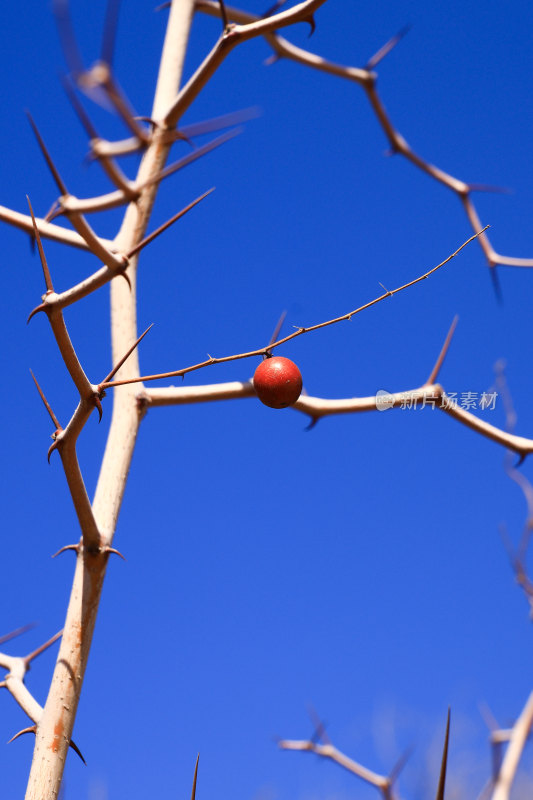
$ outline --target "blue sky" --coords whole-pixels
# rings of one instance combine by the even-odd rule
[[[198,798],[238,796],[252,800],[331,800],[375,795],[375,791],[311,756],[278,752],[274,737],[310,737],[309,703],[325,718],[334,744],[370,768],[387,773],[408,746],[415,746],[399,787],[407,798],[433,797],[447,706],[453,707],[450,778],[471,798],[490,772],[487,732],[478,705],[486,702],[503,727],[513,721],[530,693],[531,624],[497,529],[504,521],[516,542],[526,514],[523,497],[503,472],[503,450],[435,410],[401,410],[325,419],[307,433],[305,418],[291,410],[273,411],[251,400],[151,410],[142,425],[115,542],[128,562],[111,561],[74,734],[89,766],[69,757],[65,797],[95,800],[188,797],[197,751],[201,751]],[[285,331],[338,316],[430,269],[472,234],[458,198],[399,157],[386,157],[386,141],[359,86],[283,61],[266,68],[269,48],[256,40],[234,51],[185,117],[191,122],[254,105],[262,110],[241,135],[164,184],[154,211],[152,228],[212,185],[217,191],[145,252],[140,267],[139,329],[156,323],[139,351],[143,372],[163,371],[265,345],[282,310],[288,311]],[[531,6],[524,2],[383,2],[377,5],[330,0],[316,15],[317,31],[310,40],[304,24],[286,33],[289,39],[337,62],[360,66],[406,23],[412,30],[378,68],[380,94],[395,126],[419,154],[465,181],[510,187],[512,194],[476,194],[476,206],[498,252],[533,258]],[[440,378],[447,391],[481,393],[494,385],[493,363],[504,357],[521,435],[533,437],[531,359],[533,270],[499,268],[504,303],[497,303],[482,251],[475,243],[427,281],[340,325],[300,337],[279,351],[299,364],[309,395],[338,398],[412,389],[425,382],[455,313],[460,321]],[[39,627],[5,647],[6,653],[25,654],[62,627],[75,560],[68,554],[52,562],[49,555],[79,536],[59,459],[45,463],[51,427],[28,373],[32,367],[61,421],[69,418],[77,398],[43,317],[24,323],[44,289],[38,264],[22,234],[3,225],[4,335],[4,532],[2,633],[34,620]],[[25,194],[43,216],[57,195],[23,114],[30,108],[70,189],[82,197],[110,190],[97,165],[85,166],[86,140],[56,78],[64,63],[48,4],[33,2],[24,18],[15,4],[3,4],[1,64],[4,78],[0,204],[25,212]],[[166,16],[144,0],[123,0],[116,57],[116,72],[139,114],[149,113]],[[96,383],[110,370],[107,290],[70,308],[66,322],[88,375]],[[26,737],[0,749],[3,795],[22,798],[34,742]],[[99,55],[104,3],[73,2],[73,18],[87,64]],[[90,493],[94,490],[112,404],[108,400],[101,426],[92,417],[80,441],[80,460]],[[63,289],[95,269],[94,261],[57,244],[44,243],[56,282]],[[188,384],[249,379],[258,362],[249,360],[214,367],[187,378]],[[190,73],[218,36],[218,22],[200,17],[195,24],[186,71]],[[44,704],[55,650],[34,663],[27,685]],[[27,722],[6,691],[1,714],[4,741]],[[120,122],[87,101],[86,106],[102,135],[122,137]],[[97,221],[99,233],[112,237],[119,219],[114,213]],[[501,400],[482,418],[504,427]],[[246,0],[245,8],[260,13],[268,3]]]

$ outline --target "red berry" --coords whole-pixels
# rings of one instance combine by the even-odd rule
[[[253,382],[256,393],[261,402],[271,408],[283,408],[293,405],[298,399],[302,390],[302,376],[297,366],[290,359],[283,357],[271,357],[265,359],[260,363],[255,372]]]

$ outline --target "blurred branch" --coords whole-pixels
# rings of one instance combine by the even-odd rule
[[[529,578],[527,568],[527,558],[533,532],[533,486],[529,480],[517,467],[513,461],[513,454],[509,451],[504,458],[504,467],[509,478],[515,482],[522,492],[526,503],[527,512],[520,540],[515,549],[506,533],[506,529],[502,527],[502,534],[509,553],[510,560],[517,582],[523,590],[530,607],[530,614],[533,619],[533,581]],[[502,360],[495,365],[495,385],[503,400],[506,418],[506,428],[509,433],[513,432],[516,426],[517,416],[505,374],[505,364]]]
[[[499,771],[495,779],[494,789],[492,795],[492,800],[509,800],[514,779],[529,735],[533,724],[533,693],[531,693],[518,719],[510,732],[506,732],[509,742]]]
[[[377,788],[380,792],[384,800],[393,800],[395,797],[393,783],[389,777],[381,775],[370,770],[344,754],[331,744],[321,744],[308,740],[280,740],[278,743],[279,748],[283,750],[306,752],[311,752],[323,758],[326,758],[331,760],[368,784]]]

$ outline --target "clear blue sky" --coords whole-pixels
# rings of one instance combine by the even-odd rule
[[[334,744],[369,767],[386,773],[408,745],[416,747],[401,782],[402,794],[414,800],[433,796],[447,706],[452,706],[451,778],[473,798],[491,769],[479,704],[486,702],[503,726],[514,720],[532,688],[529,663],[533,654],[527,604],[517,588],[497,529],[504,520],[516,541],[524,521],[525,501],[503,472],[503,450],[435,410],[402,410],[325,419],[307,433],[303,416],[290,410],[273,411],[253,400],[152,410],[143,422],[115,542],[128,562],[111,561],[74,734],[89,766],[69,756],[65,800],[188,798],[196,753],[201,751],[198,800],[235,797],[253,800],[340,800],[375,796],[375,791],[311,756],[278,752],[275,736],[303,738],[313,733],[306,709],[311,702],[326,720]],[[141,261],[139,327],[157,323],[140,348],[143,372],[165,370],[265,345],[282,310],[288,309],[287,326],[313,324],[347,311],[415,277],[443,259],[472,233],[457,197],[398,157],[386,157],[387,144],[361,88],[284,61],[266,68],[267,44],[256,40],[235,51],[186,116],[191,122],[253,105],[262,109],[242,135],[165,184],[154,212],[152,228],[212,185],[216,192],[146,251]],[[316,14],[317,31],[310,40],[303,24],[286,36],[333,61],[359,66],[406,23],[411,32],[378,68],[380,93],[396,127],[420,154],[463,180],[511,187],[512,194],[479,194],[475,202],[498,252],[533,257],[532,71],[533,10],[530,3],[387,1],[373,4],[331,0]],[[505,357],[521,435],[532,436],[532,270],[499,269],[504,302],[498,305],[481,249],[474,243],[452,263],[423,283],[341,325],[299,338],[279,352],[299,363],[309,395],[337,398],[411,389],[425,381],[455,313],[461,319],[440,379],[450,392],[483,392],[493,385],[493,364]],[[24,324],[44,289],[39,266],[23,234],[3,226],[2,231],[4,390],[1,394],[4,451],[1,633],[35,620],[39,627],[4,649],[23,655],[62,627],[75,562],[70,554],[51,562],[50,555],[79,536],[59,459],[45,463],[51,427],[28,373],[33,368],[61,420],[68,420],[77,399],[43,316]],[[84,197],[110,188],[96,165],[83,165],[86,142],[56,77],[64,65],[48,3],[33,2],[26,8],[4,2],[1,12],[3,90],[0,173],[0,203],[25,212],[28,193],[38,214],[45,214],[57,195],[22,111],[30,108],[71,190]],[[117,74],[139,114],[149,114],[166,16],[144,0],[123,0],[116,58]],[[107,290],[69,310],[66,321],[88,375],[96,383],[110,370]],[[0,748],[0,784],[5,798],[22,798],[33,746],[30,736]],[[87,64],[98,57],[104,3],[73,2],[74,21]],[[92,417],[80,440],[80,459],[89,490],[93,492],[111,410],[109,399],[101,426]],[[56,283],[64,289],[94,269],[95,261],[51,243],[45,245]],[[218,37],[219,23],[202,17],[196,24],[186,70],[192,70]],[[186,383],[248,379],[258,362],[241,361],[194,374]],[[27,725],[26,718],[6,691],[1,696],[1,740]],[[43,704],[56,650],[36,661],[27,683]],[[109,138],[124,135],[117,120],[86,101],[98,129]],[[94,222],[102,235],[114,235],[117,215]],[[503,427],[502,402],[483,417]],[[245,0],[246,9],[264,11],[269,1]]]

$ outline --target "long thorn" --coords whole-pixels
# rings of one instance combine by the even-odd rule
[[[396,763],[393,767],[390,773],[389,778],[391,785],[395,783],[405,765],[412,754],[414,749],[413,747],[409,747],[400,757]]]
[[[49,448],[47,454],[47,460],[50,465],[50,459],[52,454],[54,450],[58,449],[58,442],[56,441],[55,440]]]
[[[174,223],[183,216],[200,202],[214,191],[214,187],[197,198],[149,235],[146,237],[125,255],[129,259],[152,241]]]
[[[73,740],[71,739],[69,743],[69,747],[71,747],[76,753],[86,766],[86,762],[81,752]]]
[[[129,349],[125,355],[121,358],[117,364],[112,370],[104,379],[101,383],[105,383],[111,380],[116,373],[122,366],[139,344],[144,337],[150,330],[154,323],[152,323],[141,335]]]
[[[30,372],[44,405],[50,416],[57,430],[61,430],[62,428],[44,394],[34,374],[30,368]]]
[[[445,739],[438,786],[436,800],[444,800],[445,785],[448,753],[450,723],[450,709],[448,709],[446,728]]]
[[[46,642],[23,659],[27,668],[30,663],[33,660],[47,649],[59,639],[63,633],[63,629],[53,636]]]
[[[36,725],[35,725],[28,727],[19,731],[7,742],[8,744],[14,741],[21,736],[28,733],[36,733]]]
[[[220,12],[221,17],[223,26],[223,31],[225,31],[228,26],[228,19],[226,10],[224,0],[219,0]]]
[[[286,0],[277,0],[277,2],[273,5],[265,12],[261,15],[262,20],[263,19],[268,17],[275,13],[280,8],[288,1]]]
[[[432,385],[436,380],[445,358],[452,340],[459,318],[457,314],[453,320],[448,332],[446,338],[436,362],[427,380],[426,385]]]
[[[40,235],[37,226],[31,202],[28,195],[26,195],[33,226],[35,238],[37,242],[42,268],[46,287],[48,292],[53,292],[53,285],[50,272],[44,252]]]
[[[277,339],[287,315],[287,311],[285,309],[281,314],[279,319],[273,332],[272,336],[268,345],[272,345]]]
[[[68,191],[48,151],[37,127],[29,111],[26,111],[27,116],[34,133],[36,137],[42,153],[57,185],[62,195],[67,195]]]
[[[208,120],[183,126],[179,131],[182,136],[189,138],[202,135],[238,125],[251,119],[258,118],[261,114],[261,110],[257,105],[249,108],[212,118]]]
[[[109,546],[104,546],[106,547],[101,548],[102,552],[110,554],[114,554],[119,556],[122,560],[126,561],[126,559],[121,552],[117,549]]]
[[[36,627],[36,623],[30,623],[26,625],[14,630],[7,634],[0,636],[0,644],[3,644],[32,629]]]
[[[196,761],[193,779],[192,789],[191,796],[191,800],[195,800],[196,791],[197,779],[198,770],[199,758],[199,753],[198,753]]]
[[[368,71],[372,70],[384,59],[409,31],[411,27],[410,25],[406,25],[371,57],[365,66],[364,69]]]
[[[94,402],[95,406],[97,409],[99,417],[98,422],[99,423],[101,422],[103,415],[103,409],[100,398],[99,397],[95,395],[94,398]]]
[[[84,67],[80,52],[78,48],[73,28],[68,6],[68,0],[54,0],[52,7],[58,29],[59,36],[66,62],[69,68],[75,77],[84,72]]]
[[[103,33],[101,60],[111,66],[113,59],[118,25],[118,21],[120,6],[120,0],[108,0]]]
[[[138,189],[140,190],[146,187],[160,182],[174,173],[187,166],[241,133],[242,128],[236,128],[225,133],[211,141],[195,149],[177,161],[162,170],[153,177],[143,183]]]
[[[38,313],[42,311],[46,311],[46,305],[45,303],[41,303],[41,304],[33,309],[30,313],[27,319],[27,323],[25,324],[28,324],[34,316]]]
[[[494,290],[497,301],[501,305],[503,305],[503,295],[500,282],[499,277],[496,266],[491,266],[489,270],[490,275],[492,280]]]
[[[331,744],[331,740],[326,732],[326,728],[327,724],[320,718],[315,709],[311,704],[309,704],[307,710],[315,729],[315,731],[311,740],[312,741],[320,742],[321,741],[326,744]]]
[[[67,76],[61,76],[61,82],[77,116],[90,139],[99,139],[98,134],[77,95],[71,82]]]
[[[75,550],[78,554],[80,545],[78,544],[70,544],[72,545],[68,545],[64,546],[51,556],[51,558],[55,558],[62,553],[71,550]]]

